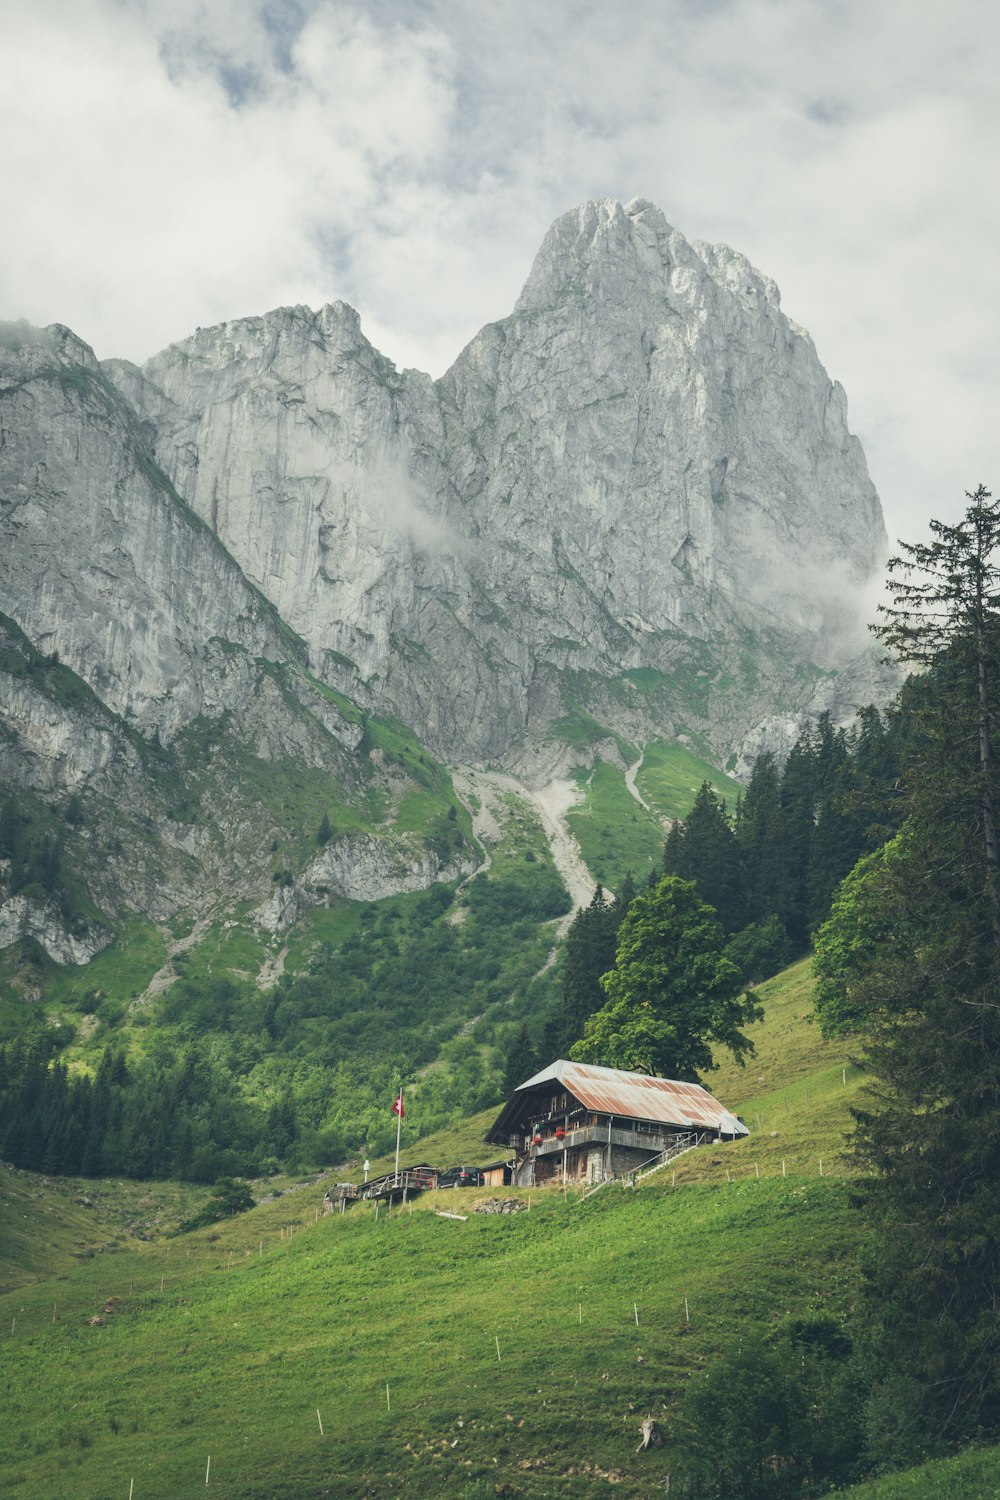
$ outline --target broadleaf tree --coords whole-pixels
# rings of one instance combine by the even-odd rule
[[[601,980],[608,1002],[586,1022],[583,1039],[571,1049],[572,1058],[637,1072],[693,1081],[714,1067],[712,1045],[726,1047],[740,1060],[753,1053],[753,1045],[740,1028],[761,1015],[754,998],[745,992],[740,970],[724,954],[724,933],[713,909],[701,899],[693,882],[665,875],[645,894],[635,898],[619,928],[615,965]]]

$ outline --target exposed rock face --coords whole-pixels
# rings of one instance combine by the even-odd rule
[[[395,714],[449,764],[500,763],[537,783],[595,755],[621,760],[621,744],[691,732],[739,767],[759,748],[785,749],[809,708],[842,714],[880,694],[869,664],[856,665],[858,591],[879,563],[885,540],[878,504],[838,386],[828,381],[807,335],[784,318],[775,286],[730,249],[687,242],[649,202],[583,204],[552,226],[511,317],[482,330],[441,380],[396,368],[367,342],[350,307],[289,308],[199,332],[138,368],[116,360],[103,365],[68,329],[0,324],[0,778],[16,787],[35,853],[58,846],[107,920],[137,909],[160,921],[239,898],[275,931],[330,894],[370,900],[469,873],[473,859],[448,823],[403,836],[392,823],[410,788],[432,786],[433,819],[447,819],[446,778],[427,779],[423,754],[403,755],[395,726],[379,742],[365,713]],[[62,963],[104,940],[93,923],[69,922],[31,895],[24,859],[1,894],[0,948],[15,934],[36,937]],[[318,854],[311,838],[326,800],[352,811]],[[66,805],[79,791],[87,816]]]
[[[856,648],[857,590],[878,565],[886,537],[859,443],[847,431],[844,392],[827,379],[808,336],[781,313],[776,286],[727,248],[688,243],[650,203],[601,200],[565,214],[550,230],[511,318],[482,330],[438,384],[413,371],[399,373],[366,342],[351,308],[289,309],[203,331],[137,369],[112,362],[105,368],[150,426],[158,461],[254,582],[309,644],[314,670],[362,700],[399,714],[450,759],[497,759],[562,710],[566,673],[613,677],[643,666],[664,674],[675,717],[696,718],[720,753],[737,748],[781,696],[789,713],[808,701],[811,685],[788,683],[789,667],[840,665]],[[683,680],[695,668],[729,685],[709,705],[692,705]]]
[[[92,923],[63,919],[55,904],[19,892],[37,882],[43,840],[59,847],[63,868],[80,876],[88,897],[110,921],[134,909],[163,922],[183,910],[264,894],[279,844],[302,836],[293,799],[285,816],[267,799],[267,765],[329,789],[330,806],[359,797],[380,771],[357,762],[364,730],[359,713],[303,671],[305,650],[155,463],[137,415],[102,373],[90,349],[66,330],[0,324],[0,690],[0,808],[12,786],[27,840],[13,889],[1,887],[0,949],[19,938],[35,938],[57,962],[84,962],[109,939]],[[71,793],[84,798],[71,826],[63,817]]]
[[[0,548],[5,608],[41,653],[54,652],[86,681],[109,709],[166,740],[201,711],[220,713],[227,705],[226,680],[205,659],[218,641],[279,660],[289,654],[275,618],[208,527],[180,501],[146,449],[135,415],[101,372],[91,350],[66,329],[35,330],[9,323],[0,330],[0,380],[3,398],[0,439]]]
[[[0,950],[26,937],[37,941],[54,961],[63,965],[84,965],[112,941],[112,933],[95,925],[82,926],[76,931],[69,931],[54,905],[36,902],[19,893],[0,904]]]
[[[476,867],[470,852],[460,858],[442,858],[411,839],[359,835],[342,838],[322,849],[297,883],[277,889],[254,915],[258,923],[273,934],[293,924],[311,906],[317,905],[331,895],[358,901],[375,901],[384,897],[422,890],[438,881],[451,882],[471,873]]]

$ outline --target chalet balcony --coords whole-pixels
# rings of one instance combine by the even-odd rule
[[[589,1145],[608,1146],[609,1133],[606,1125],[592,1125],[568,1131],[561,1138],[547,1137],[539,1144],[532,1144],[529,1149],[532,1155],[541,1156]],[[655,1132],[612,1128],[610,1135],[611,1145],[642,1150],[652,1155],[665,1150],[676,1137],[676,1132],[659,1131]]]

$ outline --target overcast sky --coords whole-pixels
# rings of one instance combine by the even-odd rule
[[[929,515],[955,520],[978,481],[998,491],[1000,166],[1000,7],[988,0],[429,0],[0,0],[4,67],[0,95],[0,316],[70,324],[100,355],[142,360],[197,327],[291,303],[344,299],[359,309],[366,335],[394,361],[440,374],[483,323],[508,314],[551,219],[586,198],[649,196],[687,237],[728,242],[779,283],[786,313],[809,329],[828,372],[843,383],[893,537],[922,538]]]

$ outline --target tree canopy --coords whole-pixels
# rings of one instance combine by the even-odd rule
[[[693,1081],[713,1067],[712,1043],[728,1047],[740,1061],[754,1049],[740,1028],[760,1015],[753,998],[744,993],[740,971],[724,954],[724,934],[713,909],[701,899],[693,883],[668,874],[647,893],[634,899],[619,928],[615,966],[601,980],[608,1002],[587,1021],[583,1039],[570,1052],[577,1059],[638,1072]]]

